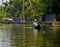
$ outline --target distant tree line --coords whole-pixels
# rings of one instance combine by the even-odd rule
[[[23,12],[24,14],[24,16],[33,16],[31,17],[37,16],[41,16],[47,13],[50,14],[51,13],[55,13],[56,15],[56,19],[59,20],[60,20],[60,15],[59,17],[60,13],[59,15],[60,11],[60,0],[17,0],[19,1],[15,0],[10,0],[10,2],[4,2],[2,7],[1,5],[0,7],[0,11],[1,9],[2,13],[0,13],[0,17],[4,16],[2,17],[7,16],[13,16],[14,18],[14,16],[18,17],[23,16]],[[24,7],[24,11],[23,9]],[[24,1],[24,2],[23,3],[23,1]],[[3,13],[4,13],[4,14],[3,15]]]

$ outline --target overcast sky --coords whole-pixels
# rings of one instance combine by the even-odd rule
[[[2,4],[2,0],[0,0],[0,6]],[[5,2],[10,0],[3,0]]]

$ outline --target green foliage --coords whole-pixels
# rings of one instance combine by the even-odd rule
[[[54,13],[58,11],[59,8],[60,10],[60,4],[58,0],[25,0],[24,4],[23,1],[24,0],[17,0],[19,1],[15,0],[10,0],[10,2],[8,2],[4,3],[4,8],[3,6],[4,11],[12,16],[23,16],[23,12],[24,14],[25,17],[25,15],[30,16],[41,16],[46,13]],[[23,11],[23,7],[24,7],[24,11]],[[23,5],[24,5],[25,6],[23,6]],[[3,13],[4,13],[4,12],[3,11]],[[3,14],[2,13],[2,15],[3,15]],[[6,15],[7,15],[7,14],[6,13]]]
[[[46,13],[47,11],[46,8],[50,5],[48,5],[49,4],[49,1],[46,0],[33,0],[33,1],[32,0],[28,0],[23,3],[23,0],[19,0],[19,1],[15,0],[13,1],[11,0],[9,3],[6,2],[6,3],[3,4],[6,6],[4,8],[6,12],[8,12],[11,13],[12,16],[22,16],[24,12],[24,17],[25,15],[28,15],[28,16],[42,16],[44,13]],[[23,11],[23,5],[24,5],[24,11]],[[51,4],[51,3],[50,4]],[[8,4],[9,4],[9,5]],[[50,10],[51,10],[51,9]]]
[[[4,11],[1,11],[0,9],[0,18],[3,18],[9,16],[10,14]]]

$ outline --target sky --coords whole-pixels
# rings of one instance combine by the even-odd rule
[[[2,5],[2,0],[0,0],[0,5]],[[3,0],[5,2],[10,0]]]

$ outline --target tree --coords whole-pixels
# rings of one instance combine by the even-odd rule
[[[4,3],[5,6],[4,7],[5,11],[10,13],[12,16],[19,16],[17,15],[22,16],[23,14],[23,12],[25,17],[26,15],[29,16],[41,16],[45,14],[45,13],[52,14],[50,13],[55,13],[55,14],[59,13],[60,9],[60,5],[59,0],[24,0],[24,3],[23,3],[23,0],[17,0],[19,1],[15,0],[10,0],[10,2],[8,2]],[[24,11],[23,10],[23,4],[24,4]],[[56,16],[58,17],[60,16]],[[58,19],[59,18],[57,18],[57,19]]]
[[[11,14],[4,11],[0,10],[0,19],[5,18],[3,17],[7,17]]]
[[[56,20],[59,21],[60,21],[60,0],[55,0],[53,3],[53,10],[56,15]]]

